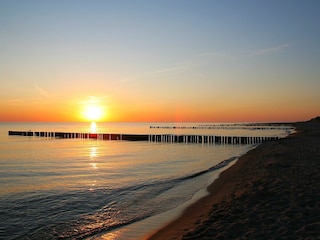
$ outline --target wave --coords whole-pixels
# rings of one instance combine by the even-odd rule
[[[179,180],[186,180],[194,178],[213,171],[221,168],[227,166],[230,162],[234,161],[239,158],[237,157],[231,157],[230,159],[224,160],[217,164],[205,170],[192,174],[191,175],[176,179]]]
[[[167,211],[186,201],[186,196],[172,196],[169,191],[176,191],[176,186],[184,186],[191,182],[195,182],[198,188],[198,178],[206,174],[217,170],[226,166],[239,157],[231,157],[207,169],[181,177],[159,180],[132,185],[120,188],[109,189],[105,188],[97,189],[92,192],[84,190],[76,190],[67,192],[63,191],[47,193],[36,192],[38,193],[14,199],[17,201],[5,201],[9,205],[10,213],[5,209],[0,209],[3,214],[11,217],[3,220],[7,221],[6,228],[6,232],[11,234],[12,238],[17,237],[24,239],[34,238],[43,239],[53,239],[57,238],[68,239],[81,239],[94,236],[101,233],[110,231]],[[21,216],[27,210],[29,214],[25,216],[27,224],[25,224],[23,230],[17,232],[16,228],[12,228],[17,217]],[[191,186],[189,194],[194,194],[194,190]],[[45,215],[46,223],[41,221]]]
[[[185,182],[199,177],[210,172],[212,172],[222,168],[226,166],[232,162],[238,159],[238,156],[235,156],[228,159],[224,160],[213,166],[209,168],[186,176],[149,183],[140,184],[123,189],[117,189],[118,193],[128,191],[132,193],[136,197],[139,199],[142,199],[143,204],[146,209],[150,210],[144,213],[140,212],[134,217],[128,218],[124,221],[119,222],[119,223],[112,226],[104,226],[106,228],[96,229],[89,234],[84,237],[89,237],[101,233],[110,231],[130,224],[164,212],[171,209],[173,207],[159,210],[156,210],[157,209],[164,205],[169,206],[166,204],[158,203],[155,198],[165,192],[177,186],[177,184]],[[131,205],[136,205],[139,200],[136,199],[135,202],[132,202]],[[127,211],[123,214],[128,216]],[[136,206],[135,206],[133,211],[136,211]],[[186,200],[185,198],[180,204]],[[154,206],[158,207],[155,209]],[[147,207],[150,206],[150,208]]]

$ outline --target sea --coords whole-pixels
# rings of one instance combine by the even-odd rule
[[[183,208],[198,196],[207,194],[206,187],[216,179],[221,172],[236,162],[239,157],[258,145],[256,144],[175,143],[171,142],[129,141],[92,139],[82,138],[75,139],[45,137],[9,136],[8,130],[24,131],[77,132],[132,134],[166,134],[216,136],[271,136],[284,137],[294,130],[290,126],[284,125],[255,124],[189,123],[0,123],[0,239],[141,239],[146,235],[178,215],[174,210]],[[163,216],[160,221],[156,216]]]

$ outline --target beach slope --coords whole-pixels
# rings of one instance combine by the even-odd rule
[[[293,124],[297,129],[297,133],[276,141],[263,143],[240,158],[237,163],[222,173],[218,179],[208,187],[210,195],[203,198],[185,210],[180,218],[152,234],[148,239],[230,239],[317,239],[320,235],[320,122],[318,118],[307,122]]]

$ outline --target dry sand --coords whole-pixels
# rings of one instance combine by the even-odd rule
[[[301,123],[295,123],[298,132],[286,138],[262,144],[239,159],[237,163],[222,173],[219,178],[208,188],[210,195],[203,198],[191,206],[175,221],[152,235],[149,239],[286,239],[320,239],[320,123],[319,119]]]

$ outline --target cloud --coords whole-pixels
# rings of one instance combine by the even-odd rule
[[[38,85],[36,83],[34,86],[37,92],[42,96],[47,98],[50,97],[50,94],[45,90]]]
[[[107,95],[105,96],[90,96],[74,98],[72,101],[72,103],[76,103],[82,105],[88,105],[93,104],[91,105],[100,104],[107,104],[110,98],[112,98],[112,95]]]
[[[20,98],[16,99],[2,100],[1,99],[0,104],[9,105],[23,105],[27,103],[25,102],[34,103],[38,101],[40,101],[40,99],[38,98]]]
[[[176,71],[187,69],[196,65],[199,65],[191,62],[185,62],[187,63],[183,63],[179,65],[171,67],[160,69],[148,72],[146,73],[149,74],[153,74],[164,73]]]
[[[210,56],[225,56],[225,54],[224,53],[214,52],[207,52],[200,54],[201,57]]]
[[[254,51],[249,54],[251,56],[260,56],[272,54],[280,52],[285,49],[291,46],[289,45],[291,44],[283,44],[275,47],[260,49]]]

